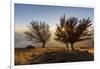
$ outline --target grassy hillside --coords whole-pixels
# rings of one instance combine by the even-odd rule
[[[32,49],[20,48],[16,48],[15,51],[15,65],[22,65],[33,64],[37,64],[52,63],[56,63],[65,62],[69,62],[84,61],[90,61],[94,60],[94,58],[93,53],[89,53],[88,51],[78,51],[80,50],[74,51],[68,50],[64,48],[38,48]]]

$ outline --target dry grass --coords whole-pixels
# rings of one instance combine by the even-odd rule
[[[16,48],[15,51],[15,65],[19,65],[34,64],[38,64],[42,63],[40,64],[47,63],[54,63],[63,62],[67,62],[82,61],[90,61],[94,59],[94,58],[93,54],[92,54],[87,51],[76,51],[68,50],[64,48],[39,48],[31,49],[21,48],[23,49],[19,48],[20,49]]]

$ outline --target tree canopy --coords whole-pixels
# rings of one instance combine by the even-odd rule
[[[44,45],[42,46],[44,49],[46,42],[47,44],[47,40],[48,42],[51,34],[49,30],[49,28],[50,28],[48,24],[45,24],[45,22],[42,22],[32,21],[28,27],[28,31],[26,31],[23,33],[27,36],[26,37],[29,41],[33,41],[34,43],[39,42],[40,42]]]
[[[58,25],[57,26],[55,34],[56,36],[55,40],[65,43],[68,49],[68,43],[72,44],[71,45],[72,50],[74,50],[73,45],[74,43],[80,41],[88,39],[91,39],[88,37],[86,37],[85,36],[90,36],[88,33],[85,33],[85,35],[84,34],[84,32],[85,32],[89,29],[86,29],[92,25],[91,21],[93,21],[89,18],[91,17],[80,19],[79,21],[77,17],[74,17],[70,16],[70,17],[66,19],[65,14],[64,16],[60,18],[60,24]],[[84,39],[83,37],[84,37],[85,37]]]

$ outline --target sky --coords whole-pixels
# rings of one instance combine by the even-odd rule
[[[22,32],[27,29],[27,25],[29,25],[29,24],[32,20],[35,21],[46,21],[44,22],[50,25],[50,28],[53,32],[56,27],[56,24],[59,24],[59,21],[60,17],[64,15],[65,13],[66,17],[67,18],[71,16],[78,17],[79,19],[86,18],[90,17],[92,20],[92,24],[94,21],[94,9],[92,8],[75,7],[56,6],[42,5],[38,5],[24,4],[15,4],[15,15],[14,13],[15,17],[15,32]]]

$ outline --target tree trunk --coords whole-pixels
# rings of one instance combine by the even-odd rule
[[[74,51],[75,50],[73,46],[73,43],[71,43],[71,49]]]
[[[68,47],[68,43],[66,43],[66,48],[69,49]]]
[[[44,41],[42,48],[45,48],[45,44],[46,44]]]

